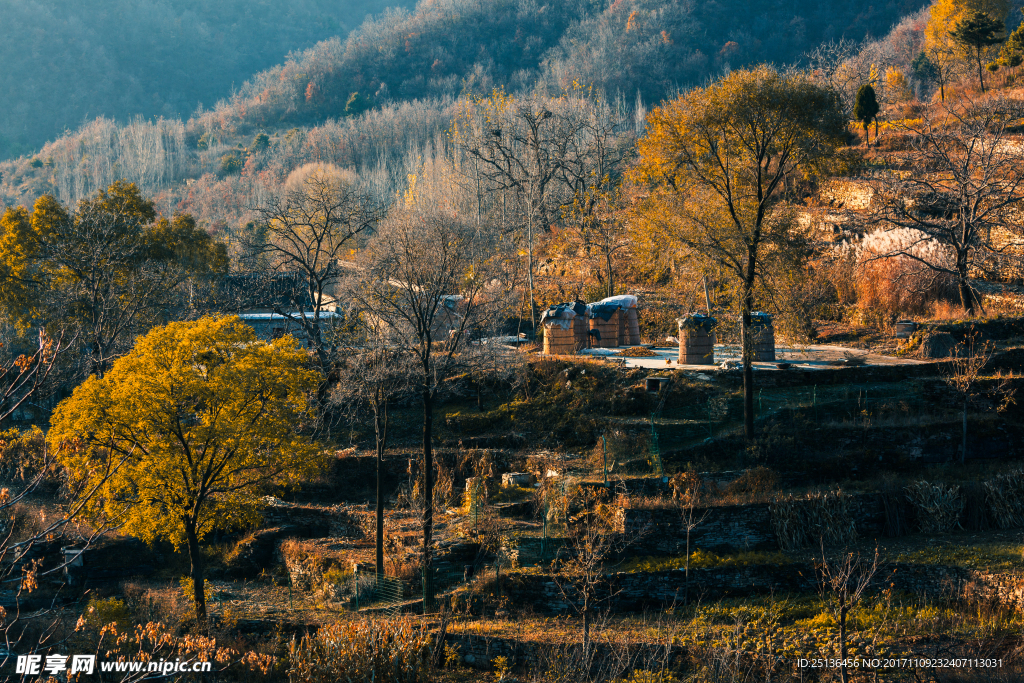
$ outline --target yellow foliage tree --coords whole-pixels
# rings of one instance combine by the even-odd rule
[[[889,67],[886,72],[885,80],[886,90],[886,99],[891,102],[904,102],[908,100],[913,96],[908,79],[899,68]]]
[[[949,46],[951,42],[949,34],[955,27],[956,23],[973,11],[981,12],[1004,24],[1010,12],[1010,0],[937,0],[931,7],[929,18],[925,31],[925,42],[926,48]]]
[[[750,333],[756,286],[769,284],[774,276],[768,255],[786,253],[802,239],[794,229],[793,215],[786,202],[787,187],[798,175],[824,172],[838,147],[845,143],[846,117],[837,94],[799,74],[782,74],[767,65],[750,70],[738,70],[709,87],[697,88],[651,112],[646,135],[638,144],[639,161],[632,177],[649,192],[636,205],[637,241],[660,242],[663,250],[673,248],[724,272],[736,287],[742,323],[744,376],[744,412],[746,436],[753,437],[753,386]]]
[[[1010,8],[1009,0],[937,0],[930,9],[929,19],[924,32],[924,51],[936,70],[936,79],[940,88],[940,97],[944,102],[946,85],[963,74],[968,67],[962,51],[958,47],[950,34],[967,14],[975,11],[984,13],[990,17],[1004,24],[1009,14]]]
[[[146,540],[169,539],[177,547],[186,546],[190,557],[196,616],[200,624],[205,623],[204,571],[200,543],[213,529],[237,528],[256,521],[262,496],[269,487],[291,484],[317,470],[322,462],[316,448],[299,430],[308,413],[308,396],[317,386],[317,374],[308,368],[309,359],[290,335],[269,343],[258,341],[252,329],[235,317],[205,318],[192,322],[177,322],[153,329],[129,353],[116,361],[104,378],[90,377],[55,409],[47,441],[75,483],[95,482],[101,489],[85,506],[92,519],[123,523],[124,530]]]
[[[45,324],[50,331],[73,329],[89,349],[93,372],[102,375],[109,363],[128,343],[132,335],[161,318],[175,303],[175,292],[190,278],[212,276],[227,271],[226,246],[218,243],[188,215],[176,215],[171,219],[157,217],[152,202],[145,199],[134,184],[119,180],[70,211],[49,194],[38,198],[31,213],[21,207],[7,209],[0,220],[0,309],[22,325]]]

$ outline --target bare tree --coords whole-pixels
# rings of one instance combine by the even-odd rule
[[[565,524],[565,539],[568,556],[553,575],[556,584],[564,599],[581,616],[584,672],[588,670],[591,660],[591,627],[600,604],[609,602],[616,593],[608,584],[605,567],[605,562],[612,553],[623,549],[627,543],[622,536],[613,533],[613,523],[604,512],[602,493],[593,488],[574,485],[573,489],[567,492],[563,503],[566,507]]]
[[[44,328],[38,331],[38,347],[30,354],[11,354],[6,361],[0,363],[0,423],[7,419],[17,410],[28,402],[30,398],[35,397],[56,367],[59,357],[74,345],[74,338],[64,331],[56,340],[48,336]]]
[[[577,117],[561,116],[552,111],[553,105],[538,96],[518,99],[496,91],[490,98],[478,100],[467,107],[452,125],[453,137],[464,152],[479,162],[477,168],[493,191],[503,192],[510,191],[527,206],[524,229],[527,245],[527,274],[532,328],[536,328],[536,309],[534,299],[534,250],[536,233],[549,231],[556,209],[565,202],[557,198],[558,180],[571,139],[584,125]]]
[[[901,256],[919,262],[935,272],[953,276],[956,280],[962,307],[971,316],[982,302],[970,280],[975,269],[984,269],[986,257],[1004,254],[1024,245],[1018,213],[1024,201],[1024,153],[1019,144],[1008,137],[1008,127],[1024,110],[1021,102],[1003,99],[975,102],[965,99],[941,105],[937,114],[926,114],[921,123],[904,121],[893,125],[907,134],[911,149],[901,156],[911,174],[874,180],[877,207],[868,220],[873,224],[881,223],[891,228],[911,228],[919,231],[920,238],[878,258]],[[950,261],[922,258],[913,247],[931,240],[936,241],[951,253]],[[1005,235],[998,244],[994,238],[993,231]]]
[[[940,90],[940,101],[945,103],[945,87],[965,73],[965,63],[960,57],[957,51],[948,39],[942,42],[934,44],[927,48],[925,52],[933,71],[933,77]]]
[[[515,257],[502,242],[448,214],[431,211],[421,211],[415,205],[397,208],[365,250],[365,268],[351,288],[350,300],[361,316],[374,319],[373,328],[387,334],[390,342],[408,356],[412,374],[408,380],[422,405],[423,499],[423,559],[425,608],[433,604],[432,557],[434,460],[433,455],[433,415],[436,404],[456,376],[468,374],[482,355],[500,351],[498,346],[475,343],[501,320],[516,281]]]
[[[841,681],[845,683],[850,679],[845,664],[847,659],[848,619],[850,612],[860,604],[879,569],[879,554],[876,547],[873,559],[869,561],[857,554],[845,552],[840,559],[828,560],[822,548],[822,559],[818,567],[819,591],[826,606],[837,623]]]
[[[691,534],[707,517],[711,512],[707,509],[701,509],[697,507],[701,503],[702,493],[702,483],[699,477],[693,472],[684,472],[677,475],[673,480],[673,497],[680,512],[681,522],[686,533],[685,566],[684,604],[688,604],[689,575],[689,568],[691,552]]]
[[[844,109],[848,114],[852,113],[856,91],[864,82],[864,77],[854,60],[861,48],[858,42],[841,38],[837,41],[833,39],[821,44],[804,55],[813,78],[838,94],[842,99]]]
[[[27,532],[19,530],[18,508],[48,482],[52,482],[56,476],[56,464],[41,437],[37,444],[26,444],[20,457],[9,451],[4,453],[3,485],[0,489],[0,585],[12,603],[0,608],[0,633],[3,639],[4,654],[0,659],[0,666],[5,666],[12,651],[33,652],[50,645],[62,634],[62,623],[57,608],[57,595],[48,605],[30,612],[23,611],[31,594],[40,589],[40,579],[57,577],[74,558],[66,557],[49,562],[37,557],[39,546],[74,541],[79,551],[85,551],[120,522],[111,519],[89,528],[76,524],[76,520],[88,506],[99,486],[77,489],[70,481],[72,505],[40,526],[26,525]],[[0,363],[0,422],[7,420],[21,406],[36,394],[45,379],[53,370],[60,356],[74,345],[63,338],[52,339],[39,332],[39,349],[31,354],[11,354]],[[17,456],[22,462],[10,462]],[[12,444],[2,444],[6,451]]]
[[[384,496],[383,485],[384,461],[389,435],[389,409],[394,402],[408,395],[412,373],[411,359],[400,342],[392,338],[393,331],[381,323],[380,319],[372,316],[361,316],[362,324],[356,338],[352,340],[353,346],[338,363],[339,376],[331,397],[333,403],[347,409],[356,416],[368,412],[372,418],[375,440],[376,466],[376,568],[378,575],[384,575]]]
[[[608,297],[614,295],[614,258],[630,244],[625,221],[616,213],[617,191],[626,162],[631,156],[635,139],[633,122],[622,107],[612,106],[601,97],[575,91],[559,112],[558,116],[574,118],[579,124],[563,127],[571,135],[564,160],[557,173],[568,192],[567,202],[563,207],[564,226],[561,234],[563,243],[585,260],[598,259],[605,268],[606,280],[598,274],[599,281],[603,279]]]
[[[962,407],[962,432],[961,463],[965,463],[967,451],[967,412],[970,404],[978,400],[980,392],[979,383],[980,375],[994,353],[994,345],[990,342],[980,340],[978,332],[972,332],[965,340],[956,345],[953,350],[953,356],[947,363],[943,371],[943,378],[948,387],[953,391]],[[1003,382],[997,386],[996,393],[1002,396],[1004,405],[1013,401],[1013,391],[1008,382]]]
[[[345,272],[342,262],[360,235],[371,229],[380,218],[381,208],[363,188],[355,175],[332,166],[310,165],[293,171],[282,195],[274,197],[255,209],[262,223],[259,235],[264,241],[258,250],[266,257],[273,272],[295,274],[304,286],[274,303],[274,312],[298,324],[306,336],[322,373],[326,377],[330,367],[332,342],[326,328],[336,303],[336,288]]]

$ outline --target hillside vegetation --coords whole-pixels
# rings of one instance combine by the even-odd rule
[[[201,102],[209,106],[229,93],[257,71],[268,68],[293,51],[304,49],[333,36],[344,36],[371,14],[408,1],[358,0],[331,2],[324,0],[288,0],[284,2],[225,0],[213,3],[190,0],[154,0],[146,3],[52,0],[0,2],[0,85],[8,102],[0,113],[0,158],[21,155],[99,115],[124,121],[133,116],[188,117]]]
[[[160,662],[167,681],[194,680],[179,665],[206,662],[209,681],[315,683],[668,683],[1024,680],[1024,468],[1024,27],[1009,0],[938,0],[929,7],[740,3],[438,0],[371,18],[347,38],[326,40],[253,77],[229,98],[188,118],[97,118],[0,169],[0,440],[0,606],[0,627],[26,676],[61,668],[65,652],[95,652],[101,672],[122,661]]]
[[[760,61],[793,62],[822,41],[883,35],[902,15],[920,8],[923,0],[890,0],[867,7],[848,0],[826,5],[799,0],[765,4],[741,0],[695,3],[676,0],[547,2],[535,0],[466,0],[426,1],[409,10],[410,2],[293,0],[283,4],[160,0],[143,5],[124,3],[6,2],[0,4],[5,21],[0,26],[0,83],[12,103],[0,113],[0,158],[21,155],[99,115],[123,123],[132,117],[188,117],[200,105],[217,105],[217,120],[231,129],[310,123],[361,111],[377,102],[456,96],[465,91],[484,93],[499,85],[517,91],[540,81],[559,88],[577,81],[656,102],[679,88],[698,83],[720,71]]]

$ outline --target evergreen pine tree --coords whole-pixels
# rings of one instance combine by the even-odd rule
[[[976,62],[981,90],[984,94],[985,90],[982,64],[987,48],[1002,42],[1004,27],[1003,23],[981,12],[975,11],[968,14],[956,24],[955,29],[949,34],[965,53],[966,53]]]
[[[865,142],[868,143],[868,125],[873,120],[877,120],[877,115],[880,109],[873,87],[869,84],[864,84],[859,89],[856,96],[854,111],[854,118],[862,122],[865,133]],[[876,140],[877,138],[877,126],[876,128]]]

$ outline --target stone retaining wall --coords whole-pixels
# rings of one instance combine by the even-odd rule
[[[702,520],[690,533],[690,552],[699,548],[721,553],[745,550],[778,550],[778,543],[771,522],[768,504],[711,507],[693,510],[693,521]],[[644,509],[620,508],[617,512],[618,531],[631,541],[628,547],[629,555],[675,555],[686,552],[686,530],[681,512],[674,509]]]
[[[289,526],[301,530],[297,535],[312,538],[334,537],[349,538],[363,538],[363,532],[356,518],[342,507],[324,507],[288,503],[281,501],[274,501],[264,511],[264,526]]]
[[[689,599],[706,601],[755,595],[817,592],[819,571],[812,562],[775,565],[760,565],[691,569],[688,587],[684,569],[654,572],[610,574],[598,589],[596,598],[603,608],[609,607],[618,612],[641,611],[648,608],[662,608],[677,604],[688,594]],[[888,563],[880,566],[873,580],[873,588],[891,587],[896,590],[930,597],[959,596],[993,602],[1017,609],[1024,609],[1024,576],[997,574],[953,566]],[[573,613],[572,592],[564,593],[549,575],[521,575],[505,589],[516,605],[530,604],[537,612],[552,615]]]
[[[700,522],[690,531],[690,551],[702,549],[719,553],[756,550],[761,551],[778,551],[780,547],[772,525],[769,503],[694,508],[692,519]],[[646,509],[620,508],[617,512],[617,529],[629,542],[627,550],[630,556],[685,554],[687,541],[683,515],[689,511],[673,509]],[[851,494],[850,506],[859,536],[863,538],[879,538],[885,531],[885,511],[879,494]]]
[[[824,386],[829,385],[881,383],[894,383],[913,378],[935,376],[940,373],[941,363],[923,363],[902,365],[870,365],[857,367],[827,368],[808,370],[794,368],[784,371],[766,371],[754,372],[754,384],[758,387]],[[718,372],[715,376],[715,382],[726,386],[742,387],[742,372],[738,371]]]

